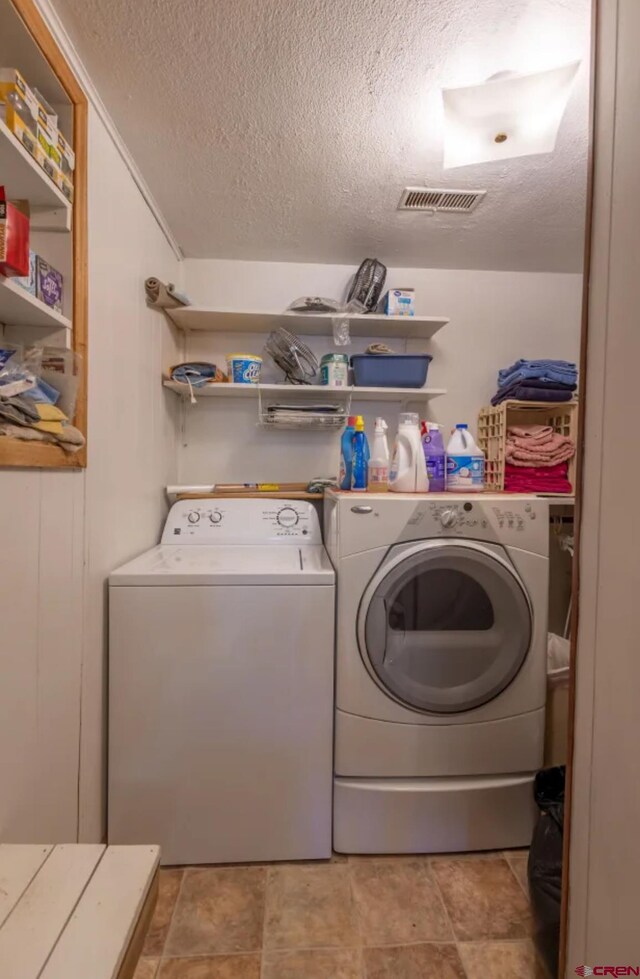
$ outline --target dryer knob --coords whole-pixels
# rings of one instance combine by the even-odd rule
[[[440,515],[440,519],[441,525],[445,528],[451,528],[457,525],[458,517],[458,513],[454,510],[444,510]]]

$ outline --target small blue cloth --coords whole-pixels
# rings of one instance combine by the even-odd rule
[[[565,385],[577,385],[577,366],[573,363],[560,360],[530,360],[520,359],[509,367],[498,371],[498,388],[504,388],[518,382],[533,379],[539,379]]]
[[[204,386],[213,380],[216,374],[216,365],[205,362],[188,362],[175,366],[171,371],[171,379],[178,382],[186,384],[196,389]]]

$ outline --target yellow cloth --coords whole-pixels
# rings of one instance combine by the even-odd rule
[[[54,405],[46,403],[35,402],[34,406],[37,411],[41,421],[45,422],[56,421],[67,421],[67,416],[61,410]]]
[[[58,408],[54,405],[36,402],[34,406],[38,413],[40,420],[33,423],[33,427],[38,430],[58,436],[63,434],[63,422],[67,421],[67,416]]]

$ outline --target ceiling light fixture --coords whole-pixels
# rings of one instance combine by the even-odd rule
[[[564,66],[531,74],[518,74],[514,72],[501,72],[480,85],[443,89],[445,125],[444,169],[529,155],[553,152],[559,128],[569,97],[573,81],[580,65],[580,60]]]

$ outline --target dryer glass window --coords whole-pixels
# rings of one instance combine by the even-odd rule
[[[483,631],[492,629],[495,622],[493,605],[487,591],[474,577],[450,567],[419,572],[400,590],[389,612],[389,627],[397,631]]]
[[[529,603],[514,570],[489,552],[456,542],[435,548],[427,546],[397,562],[392,562],[389,571],[379,581],[365,610],[363,650],[380,682],[396,697],[413,708],[438,713],[461,712],[488,702],[508,686],[524,662],[531,642],[532,621]]]

